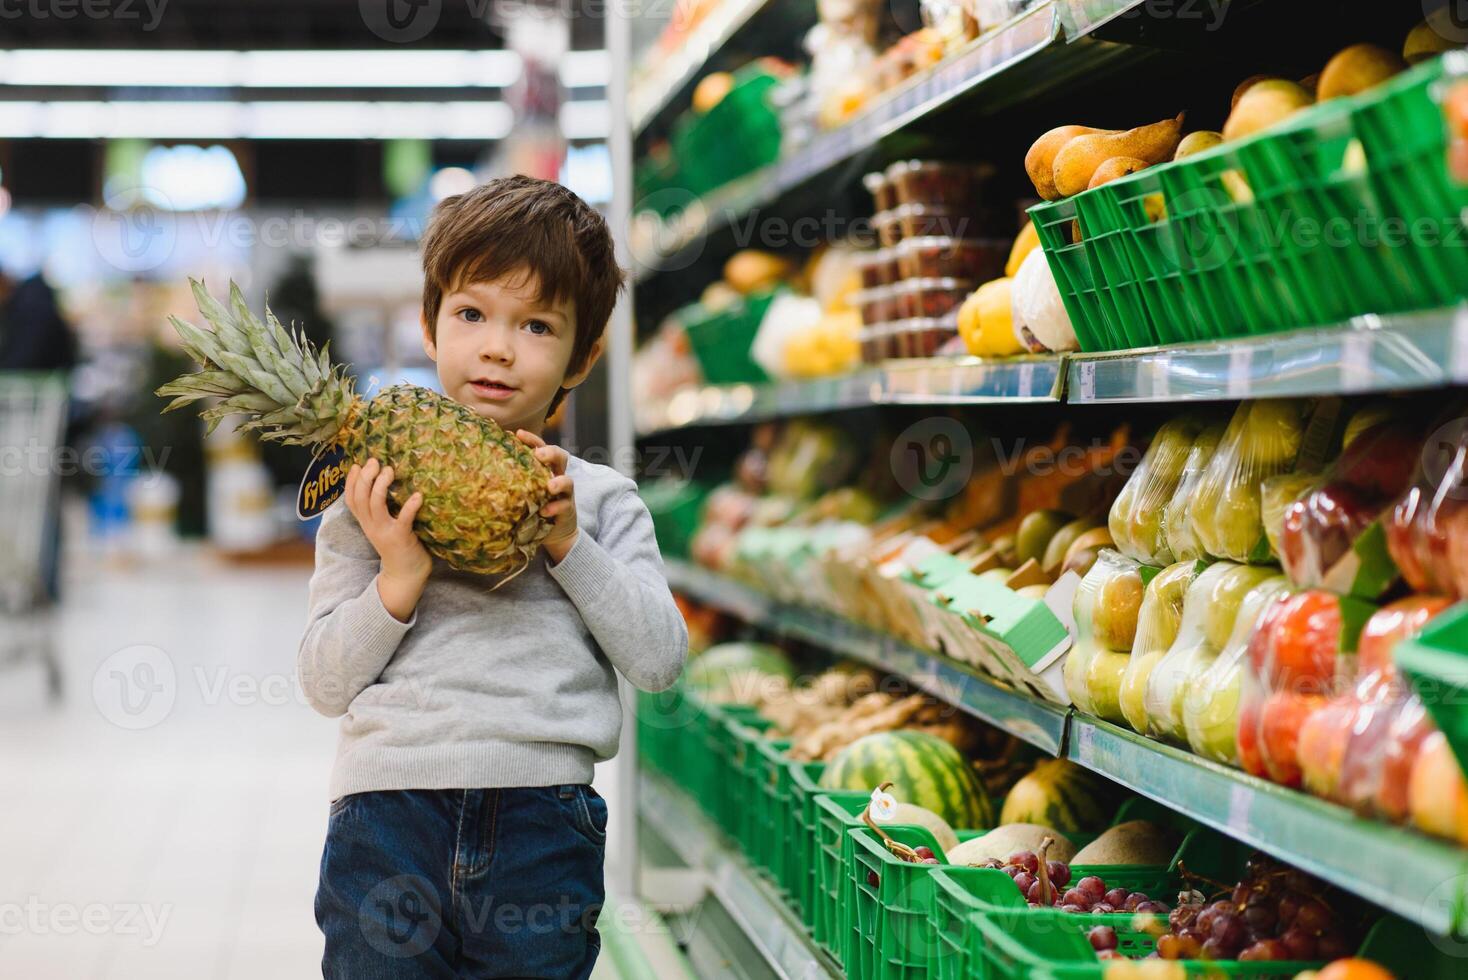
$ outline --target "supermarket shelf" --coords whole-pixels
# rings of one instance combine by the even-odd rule
[[[1066,709],[998,687],[963,666],[828,613],[779,602],[768,595],[691,564],[671,559],[665,561],[667,578],[673,589],[746,621],[803,640],[906,678],[912,685],[1057,756],[1062,751],[1067,714]]]
[[[681,390],[665,403],[647,405],[639,409],[638,428],[641,435],[688,426],[731,424],[880,404],[978,404],[994,402],[1058,402],[1065,374],[1063,356],[1046,356],[988,360],[972,357],[900,360],[834,378],[755,385],[706,386]]]
[[[814,946],[807,932],[780,898],[750,868],[734,849],[728,846],[687,795],[655,776],[642,772],[638,786],[638,809],[641,820],[659,835],[688,866],[704,873],[710,892],[739,925],[778,975],[787,980],[818,980],[843,976],[834,963]]]
[[[1468,851],[1415,833],[1357,817],[1348,810],[1147,739],[1100,720],[1074,714],[1070,721],[1067,755],[1070,759],[1130,788],[1440,934],[1454,933],[1466,926],[1464,904],[1468,899]]]
[[[1097,355],[1072,355],[1068,367],[1067,401],[1075,403],[1134,402],[1235,399],[1319,395],[1423,388],[1468,382],[1468,306],[1407,314],[1360,317],[1343,326],[1301,330],[1253,338]]]
[[[686,87],[701,70],[710,57],[720,49],[771,0],[724,0],[699,23],[676,51],[658,61],[653,70],[630,86],[627,96],[628,115],[633,135],[638,135],[658,113]]]

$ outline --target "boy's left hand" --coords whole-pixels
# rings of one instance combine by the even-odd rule
[[[557,563],[563,560],[574,544],[578,533],[573,479],[565,473],[569,453],[561,447],[548,445],[540,436],[521,428],[514,435],[532,448],[535,457],[550,468],[553,475],[547,485],[552,498],[540,511],[542,516],[552,521],[552,530],[541,543],[552,562]]]

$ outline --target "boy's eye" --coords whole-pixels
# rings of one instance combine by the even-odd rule
[[[526,327],[532,334],[539,335],[546,335],[552,332],[551,327],[543,321],[537,320],[533,320],[526,323]]]
[[[466,308],[461,311],[461,315],[467,322],[480,322],[483,318],[482,312],[474,308]]]

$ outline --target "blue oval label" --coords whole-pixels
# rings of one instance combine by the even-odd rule
[[[350,467],[345,458],[345,449],[340,447],[328,447],[316,456],[307,468],[298,491],[297,506],[297,517],[302,520],[309,520],[319,515],[343,494],[345,486],[346,473]]]

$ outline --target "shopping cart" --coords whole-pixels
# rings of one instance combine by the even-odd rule
[[[0,373],[0,664],[11,664],[38,658],[46,670],[50,696],[60,698],[61,678],[51,636],[49,579],[56,556],[54,529],[59,507],[59,470],[57,455],[63,440],[67,406],[67,388],[63,375],[35,373]]]

